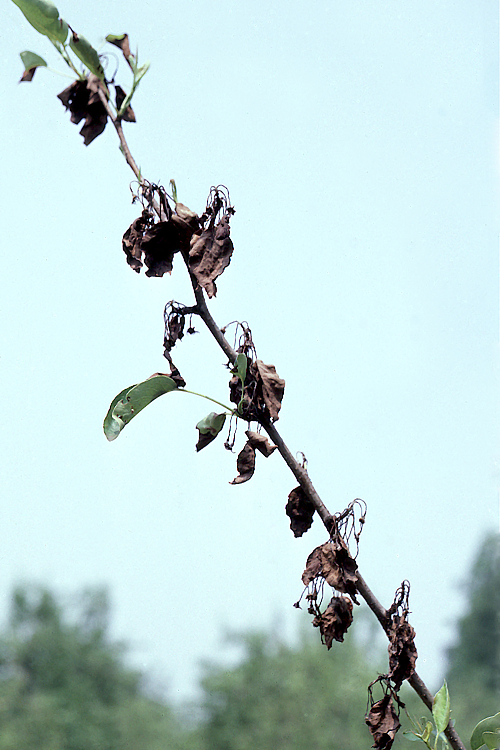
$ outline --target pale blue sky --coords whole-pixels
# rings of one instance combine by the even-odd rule
[[[97,47],[106,34],[127,32],[151,67],[134,101],[138,124],[125,126],[130,146],[146,177],[154,182],[177,181],[180,200],[201,213],[211,184],[227,184],[236,209],[231,228],[236,252],[210,308],[220,326],[236,318],[249,321],[260,358],[273,363],[287,384],[279,428],[292,451],[305,452],[312,480],[333,513],[359,495],[369,504],[359,561],[363,575],[386,606],[404,577],[409,579],[421,674],[435,688],[443,670],[442,655],[463,602],[458,587],[485,532],[497,529],[498,191],[497,3],[467,0],[260,2],[107,3],[68,1],[58,5],[61,15]],[[222,630],[282,624],[289,634],[300,616],[291,607],[302,591],[300,578],[307,554],[326,537],[319,523],[299,541],[291,536],[283,508],[295,480],[276,454],[258,462],[256,475],[247,485],[231,486],[235,460],[217,442],[196,456],[194,424],[211,409],[192,396],[168,395],[138,417],[112,445],[100,428],[110,400],[124,387],[167,367],[162,357],[163,304],[172,298],[190,304],[189,284],[178,260],[171,278],[149,280],[126,267],[120,237],[137,214],[128,190],[132,174],[121,157],[112,127],[86,149],[56,96],[70,80],[39,70],[32,84],[16,84],[23,70],[17,53],[31,48],[61,71],[63,66],[14,5],[6,1],[2,50],[3,244],[6,260],[1,289],[2,328],[3,438],[0,609],[5,612],[12,582],[35,579],[68,593],[83,585],[109,584],[114,600],[114,633],[133,643],[136,661],[155,669],[176,696],[193,688],[198,659],[218,656]],[[190,387],[227,401],[225,360],[205,332],[184,341],[173,356]],[[128,73],[121,65],[120,82],[127,89]]]

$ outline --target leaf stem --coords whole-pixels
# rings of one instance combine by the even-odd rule
[[[183,388],[177,388],[178,391],[187,393],[201,397],[206,399],[222,407],[227,410],[230,415],[236,414],[237,416],[237,411],[226,405],[204,394],[199,393]]]

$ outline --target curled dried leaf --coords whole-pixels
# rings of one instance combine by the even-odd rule
[[[128,58],[131,54],[129,43],[129,38],[127,33],[119,35],[108,35],[105,40],[122,50],[124,57],[128,62]]]
[[[357,605],[358,602],[356,598],[357,566],[355,561],[350,555],[347,546],[343,540],[337,536],[328,542],[314,549],[307,559],[306,566],[302,578],[304,585],[308,586],[315,578],[320,577],[324,578],[328,584],[341,593],[347,593]]]
[[[394,742],[395,736],[401,725],[396,710],[394,709],[393,700],[390,693],[385,695],[382,699],[373,704],[365,719],[365,721],[374,740],[372,747],[377,748],[377,750],[389,750]]]
[[[230,237],[229,214],[224,214],[216,226],[213,221],[199,234],[192,234],[189,253],[189,261],[190,269],[200,285],[206,290],[209,298],[215,297],[217,291],[215,281],[223,272],[230,262],[233,250],[233,244]]]
[[[91,73],[86,81],[76,80],[57,96],[66,108],[70,110],[71,114],[70,121],[77,125],[85,117],[85,122],[79,134],[84,138],[84,144],[88,145],[104,131],[107,121],[107,112],[99,96],[100,89],[108,99],[108,91],[102,80]]]
[[[167,317],[165,325],[164,347],[167,352],[171,351],[177,341],[182,339],[184,335],[185,316],[177,312],[174,312]]]
[[[302,488],[298,486],[290,492],[285,509],[287,515],[290,519],[290,527],[295,537],[300,537],[311,527],[315,510],[311,502],[307,497]]]
[[[257,359],[255,363],[260,380],[263,398],[271,419],[273,422],[278,420],[278,414],[281,407],[281,403],[284,395],[285,381],[278,376],[274,365],[266,365],[261,360]]]
[[[119,85],[115,85],[115,97],[116,109],[119,111],[127,95],[123,89]],[[121,119],[128,122],[136,122],[135,114],[132,108],[129,104],[126,108],[124,113],[121,115]]]
[[[249,442],[249,440],[237,457],[237,468],[239,475],[230,484],[239,484],[248,481],[253,476],[255,469],[255,450]]]
[[[260,360],[252,361],[248,360],[244,391],[242,396],[241,378],[234,374],[229,383],[231,402],[239,405],[239,411],[244,419],[259,421],[264,419],[277,420],[284,392],[285,381],[278,376],[274,365],[266,365]]]
[[[389,639],[389,644],[388,648],[389,656],[389,672],[388,676],[394,683],[397,691],[404,680],[408,679],[414,674],[416,661],[418,655],[414,640],[415,638],[415,632],[413,628],[406,620],[406,611],[402,614],[397,614],[392,617],[391,625],[387,634]]]
[[[265,457],[269,457],[278,447],[275,445],[271,445],[266,437],[258,433],[249,430],[245,432],[245,433],[251,446],[255,449],[262,453]]]
[[[147,266],[146,277],[160,277],[172,271],[174,254],[180,249],[181,243],[177,229],[174,223],[169,220],[154,224],[150,213],[146,208],[140,217],[134,221],[123,235],[122,246],[127,258],[127,262],[136,272],[140,272],[143,264]]]
[[[314,618],[313,623],[313,627],[319,627],[322,641],[330,651],[334,640],[343,642],[344,636],[351,624],[353,619],[352,615],[353,605],[351,600],[344,596],[333,597],[325,611]]]

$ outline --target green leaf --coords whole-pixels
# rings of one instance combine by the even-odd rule
[[[70,40],[70,47],[81,61],[91,72],[102,80],[104,80],[104,71],[101,65],[97,51],[92,47],[85,37],[73,33],[73,34]]]
[[[142,78],[146,73],[149,69],[150,65],[150,61],[148,61],[145,63],[139,68],[135,70],[134,82],[135,86],[136,87]]]
[[[116,406],[134,386],[130,386],[118,394],[112,402],[103,423],[103,429],[106,436],[109,441],[116,439],[125,425],[123,420],[114,416],[113,411]]]
[[[422,738],[423,742],[427,743],[428,740],[431,735],[433,728],[433,724],[429,721],[427,721],[426,725],[422,734]]]
[[[243,353],[239,353],[236,358],[235,366],[239,377],[241,380],[243,386],[246,377],[247,369],[247,358]]]
[[[219,414],[212,412],[197,423],[196,427],[201,434],[206,434],[211,433],[215,438],[223,428],[226,417],[226,413],[221,413]]]
[[[485,744],[490,748],[493,747],[486,741],[492,741],[491,734],[497,735],[496,744],[493,746],[495,749],[500,746],[499,740],[500,738],[500,712],[493,716],[485,718],[477,724],[472,733],[470,742],[472,750],[476,750]],[[488,735],[485,739],[484,735]]]
[[[403,736],[408,740],[412,742],[418,742],[422,741],[421,739],[421,735],[415,733],[415,732],[408,730],[407,730],[403,732]]]
[[[116,439],[125,426],[143,409],[159,396],[174,390],[178,390],[175,381],[165,375],[157,374],[144,381],[121,392],[113,401],[104,420],[103,427],[106,436],[109,441]]]
[[[35,53],[30,51],[24,51],[19,53],[26,71],[38,67],[47,66],[46,61],[41,57]]]
[[[52,40],[63,44],[66,40],[68,32],[68,27],[65,21],[59,18],[59,12],[56,6],[49,0],[13,0],[23,13],[30,24],[40,33],[46,36]]]
[[[436,727],[436,731],[438,735],[441,734],[448,725],[450,717],[450,699],[446,681],[445,679],[442,687],[434,697],[432,709],[432,714]]]
[[[492,732],[487,732],[483,732],[483,737],[484,745],[485,743],[490,750],[498,750],[500,747],[500,731]]]

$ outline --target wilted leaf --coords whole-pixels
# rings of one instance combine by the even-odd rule
[[[336,538],[314,549],[307,559],[306,567],[302,576],[302,580],[305,586],[309,585],[314,579],[320,576],[324,578],[328,584],[341,593],[348,593],[356,604],[358,603],[356,598],[357,564],[350,556],[347,546],[340,537]]]
[[[230,484],[239,484],[248,481],[253,476],[255,469],[255,451],[248,440],[237,458],[237,468],[239,475]]]
[[[110,34],[106,36],[106,41],[116,46],[121,49],[125,58],[128,63],[128,59],[131,54],[130,50],[128,34],[114,35]]]
[[[56,6],[49,0],[12,0],[21,10],[30,24],[40,33],[46,36],[53,41],[63,44],[66,40],[68,29],[66,22],[59,18],[59,12]]]
[[[475,727],[471,736],[470,742],[472,750],[478,750],[481,746],[486,744],[490,748],[500,746],[500,712],[492,716],[481,720]],[[490,741],[489,745],[487,741],[494,740],[498,743],[493,746]]]
[[[365,721],[374,740],[374,744],[371,746],[379,750],[389,750],[393,743],[397,732],[401,726],[390,695],[385,695],[382,699],[374,703],[365,719]]]
[[[192,236],[189,254],[189,267],[199,283],[206,291],[210,299],[214,297],[217,291],[215,281],[229,264],[233,250],[233,246],[230,236],[229,217],[227,214],[222,217],[217,225],[211,225],[200,233]]]
[[[245,433],[252,448],[256,449],[266,457],[268,457],[277,449],[277,445],[271,445],[266,437],[258,433],[249,430],[245,432]]]
[[[174,313],[168,316],[165,327],[164,342],[164,347],[167,352],[170,352],[178,340],[182,339],[184,335],[185,316],[179,313]]]
[[[73,32],[70,41],[70,47],[75,54],[88,69],[92,73],[101,80],[104,80],[104,71],[100,62],[98,54],[86,38]]]
[[[415,636],[415,632],[413,628],[406,620],[406,614],[399,615],[395,614],[392,618],[390,629],[387,634],[389,641],[388,649],[389,655],[389,672],[388,677],[395,683],[396,689],[399,689],[403,681],[409,678],[414,673],[416,660],[418,655],[414,640]]]
[[[108,93],[105,85],[99,78],[91,74],[86,81],[77,80],[57,96],[63,104],[71,113],[71,122],[77,124],[85,117],[85,122],[80,132],[84,140],[84,144],[88,145],[105,130],[107,119],[107,112],[97,92],[100,88],[107,98]]]
[[[152,224],[150,215],[146,209],[139,218],[134,221],[123,236],[122,243],[123,250],[126,254],[128,264],[138,273],[144,263],[148,269],[145,275],[159,277],[172,271],[174,254],[183,246],[184,240],[176,223],[172,221],[172,217],[167,221]]]
[[[113,401],[104,420],[103,428],[108,441],[116,439],[125,425],[129,423],[140,411],[161,395],[177,389],[176,383],[168,376],[161,374],[155,374],[146,380],[120,393]]]
[[[320,615],[316,616],[313,621],[313,627],[319,627],[321,635],[322,641],[330,651],[333,641],[343,642],[344,636],[353,620],[352,614],[353,606],[352,601],[346,597],[341,596],[339,597],[333,597],[325,611]]]
[[[119,111],[127,96],[125,92],[119,85],[115,85],[115,103],[117,111]],[[125,110],[120,116],[122,120],[129,122],[136,122],[135,114],[131,106],[129,104]]]
[[[286,513],[290,520],[290,527],[295,537],[300,537],[311,527],[315,508],[304,492],[302,488],[298,486],[290,492],[286,506]]]
[[[226,413],[218,413],[212,412],[197,423],[196,427],[199,432],[199,439],[195,449],[199,451],[215,439],[215,438],[223,428],[226,417]]]
[[[176,203],[175,213],[172,213],[171,220],[176,226],[179,232],[179,236],[183,247],[186,251],[189,251],[190,243],[194,233],[199,232],[200,228],[200,220],[197,214],[181,203]]]
[[[255,363],[261,383],[263,398],[271,419],[273,422],[278,420],[278,416],[281,406],[281,402],[283,398],[285,385],[285,381],[278,376],[274,365],[265,365],[262,361],[257,359]]]
[[[22,51],[20,54],[25,70],[19,82],[31,81],[38,67],[46,67],[47,65],[45,60],[37,54],[30,51]]]

